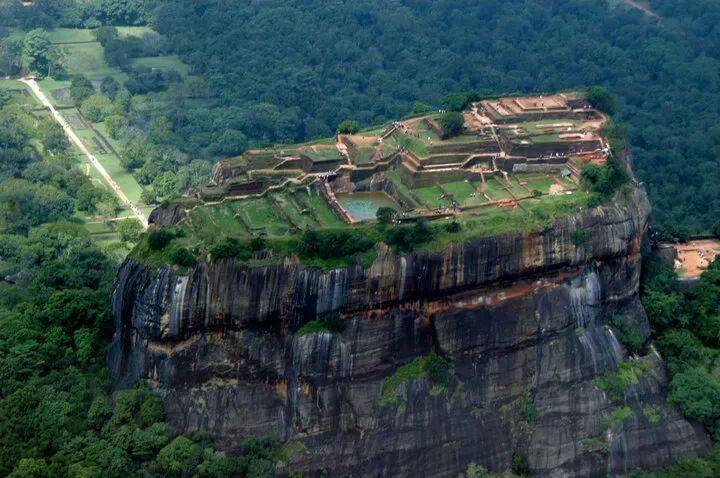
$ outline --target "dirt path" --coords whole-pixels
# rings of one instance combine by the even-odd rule
[[[636,0],[624,0],[630,6],[643,12],[649,16],[656,18],[660,18],[657,14],[646,5]]]
[[[68,123],[54,107],[34,79],[21,79],[20,81],[28,86],[33,93],[46,108],[50,110],[54,119],[62,126],[67,136],[72,143],[76,145],[105,180],[123,204],[127,205],[134,215],[146,229],[148,225],[148,219],[137,206],[133,204],[102,165],[83,143]]]

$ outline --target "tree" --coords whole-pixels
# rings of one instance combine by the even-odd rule
[[[38,131],[45,150],[51,153],[62,153],[68,148],[69,144],[65,133],[62,127],[55,121],[51,117],[46,117],[38,124]]]
[[[209,149],[216,154],[227,156],[240,154],[247,148],[248,142],[247,137],[240,131],[233,129],[227,129],[213,142]]]
[[[13,471],[9,476],[9,478],[44,478],[48,476],[48,468],[46,463],[43,459],[27,458],[23,458],[18,463],[13,470]]]
[[[155,192],[151,189],[144,189],[141,194],[140,198],[141,202],[148,205],[157,204],[158,202],[157,196],[156,196]]]
[[[151,140],[156,144],[166,144],[172,142],[172,125],[166,116],[160,115],[151,122],[149,126],[149,135]]]
[[[23,42],[22,54],[23,62],[27,70],[42,75],[47,75],[49,68],[51,57],[51,53],[52,45],[46,31],[40,28],[29,31],[25,36]]]
[[[671,381],[668,401],[679,406],[685,416],[708,425],[714,425],[720,416],[720,382],[702,368],[692,368],[686,371],[677,373]]]
[[[440,124],[443,129],[443,137],[449,137],[456,136],[462,132],[464,128],[464,119],[461,113],[451,111],[445,113],[438,119],[438,123]]]
[[[157,463],[161,470],[169,476],[184,477],[189,477],[194,475],[195,469],[200,461],[202,451],[198,446],[189,439],[183,436],[176,438],[159,452],[157,456]]]
[[[353,120],[346,119],[341,122],[338,127],[338,132],[341,134],[353,134],[357,133],[360,129],[360,125],[357,121]]]
[[[187,248],[183,247],[176,247],[171,254],[171,258],[174,263],[180,266],[186,267],[190,267],[196,264],[197,261],[195,257]]]
[[[77,208],[82,211],[86,211],[90,212],[95,210],[96,204],[105,196],[104,191],[90,182],[86,182],[77,190],[76,194]]]
[[[102,122],[105,118],[108,115],[112,112],[113,106],[110,100],[102,94],[94,94],[84,100],[81,105],[81,111],[84,116],[93,123]]]
[[[466,108],[470,102],[471,98],[469,94],[465,93],[451,93],[442,98],[441,102],[445,110],[449,112],[460,112]]]
[[[99,0],[96,4],[95,11],[98,18],[105,24],[132,25],[140,25],[144,23],[146,18],[148,2],[144,0]]]
[[[591,105],[601,111],[611,116],[615,114],[617,109],[617,106],[615,97],[605,89],[601,87],[595,86],[588,89],[587,98]]]
[[[0,76],[13,76],[19,74],[22,68],[23,58],[22,59],[23,42],[22,40],[10,38],[0,39]]]
[[[110,137],[114,139],[118,139],[118,135],[121,129],[129,125],[129,122],[126,117],[120,114],[112,114],[105,117],[105,126]]]
[[[144,230],[142,226],[138,220],[133,218],[128,218],[115,222],[115,229],[119,234],[122,241],[134,243],[139,241]]]
[[[116,79],[112,77],[105,77],[102,81],[100,87],[100,91],[104,94],[110,98],[114,100],[116,96],[120,89],[120,85]]]
[[[111,41],[119,38],[119,33],[117,28],[110,26],[104,26],[94,30],[93,34],[99,43],[104,47]]]
[[[166,171],[154,179],[152,183],[152,188],[156,195],[158,197],[162,199],[169,199],[177,196],[179,192],[176,175],[170,171]]]
[[[376,215],[377,220],[381,224],[390,224],[393,220],[397,213],[394,208],[386,207],[382,207],[377,210]]]
[[[96,212],[107,220],[115,217],[117,210],[117,202],[113,199],[106,199],[96,204]]]
[[[155,250],[161,250],[168,246],[174,237],[172,233],[164,229],[153,229],[148,235],[147,242],[150,249]]]
[[[423,115],[429,113],[431,110],[430,106],[422,102],[416,101],[414,101],[412,107],[411,114],[414,115]]]
[[[108,41],[104,48],[104,58],[108,65],[125,70],[130,67],[130,56],[127,49],[127,45],[125,41],[118,39],[113,39]]]
[[[83,76],[78,75],[73,77],[71,81],[70,91],[70,95],[74,103],[77,105],[81,104],[85,99],[96,93],[91,83],[88,79]]]

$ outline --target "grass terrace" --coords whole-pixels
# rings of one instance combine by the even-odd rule
[[[598,194],[581,190],[575,179],[560,176],[581,168],[578,158],[568,156],[551,161],[541,156],[524,157],[522,148],[516,155],[505,140],[497,141],[486,126],[490,121],[465,112],[469,130],[445,141],[420,117],[403,120],[391,135],[380,142],[379,137],[390,125],[369,129],[360,133],[298,145],[284,145],[248,151],[242,156],[221,164],[222,174],[212,194],[212,202],[186,203],[187,217],[173,228],[169,250],[157,249],[141,244],[134,254],[146,261],[172,262],[172,248],[186,247],[198,260],[216,257],[232,257],[248,263],[275,262],[294,254],[305,264],[326,268],[358,264],[367,266],[372,262],[377,242],[383,242],[399,252],[413,250],[440,251],[452,243],[465,243],[477,238],[515,231],[536,230],[548,226],[558,217],[598,203]],[[495,125],[500,134],[525,143],[560,141],[559,133],[582,129],[600,130],[601,122],[580,122],[575,115],[532,113],[536,121],[521,123],[517,128]],[[375,161],[378,148],[386,158],[401,150],[390,163]],[[294,180],[282,183],[276,179],[294,175]],[[344,158],[346,148],[350,162]]]

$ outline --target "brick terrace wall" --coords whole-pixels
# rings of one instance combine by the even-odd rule
[[[494,141],[480,140],[464,143],[458,143],[435,145],[430,146],[426,148],[429,154],[438,154],[461,153],[470,154],[474,152],[499,152],[498,144]]]
[[[524,156],[532,158],[538,157],[543,155],[548,156],[552,154],[559,153],[568,154],[586,152],[601,149],[602,145],[600,141],[595,140],[589,141],[566,141],[550,142],[534,144],[526,144],[510,143],[510,153],[517,156]]]

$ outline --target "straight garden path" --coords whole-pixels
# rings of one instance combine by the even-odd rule
[[[41,103],[50,111],[54,119],[61,125],[70,141],[77,146],[104,179],[122,203],[126,205],[145,228],[148,226],[148,220],[144,213],[133,203],[129,199],[107,171],[97,159],[84,144],[65,119],[54,107],[35,80],[32,78],[23,78],[20,81],[28,86]]]

